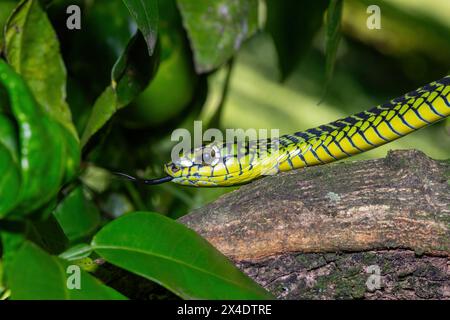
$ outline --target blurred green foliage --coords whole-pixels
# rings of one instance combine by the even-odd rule
[[[344,1],[274,0],[201,0],[0,0],[0,7],[0,95],[0,171],[0,234],[2,242],[0,265],[0,297],[25,298],[125,298],[86,273],[90,289],[74,296],[65,289],[60,272],[71,261],[84,269],[86,262],[101,256],[110,263],[158,283],[184,298],[266,298],[271,297],[242,274],[224,257],[197,235],[173,220],[235,188],[198,189],[169,184],[151,187],[115,179],[110,171],[122,171],[148,178],[161,176],[164,163],[170,161],[171,133],[178,128],[193,130],[193,120],[203,120],[206,127],[279,129],[282,134],[311,128],[379,104],[448,74],[450,69],[450,3],[446,0],[348,0]],[[387,149],[416,148],[435,158],[450,159],[450,132],[448,122],[437,124],[358,157],[367,158],[385,156]],[[67,7],[74,4],[81,7],[81,31],[66,28]],[[367,29],[368,5],[378,5],[381,10],[381,29]],[[45,285],[33,281],[38,273],[46,278]],[[34,266],[28,277],[22,275],[30,264]],[[202,262],[194,260],[198,252],[203,254]],[[180,269],[185,276],[174,276]]]

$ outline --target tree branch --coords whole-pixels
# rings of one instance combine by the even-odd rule
[[[292,298],[294,289],[282,293],[274,289],[273,285],[292,276],[297,279],[306,279],[308,274],[315,287],[318,278],[312,275],[318,270],[329,275],[339,275],[338,262],[352,265],[366,278],[367,261],[361,258],[361,253],[373,255],[372,261],[384,263],[393,257],[414,269],[423,264],[425,257],[434,263],[434,276],[438,269],[441,275],[439,289],[430,297],[450,297],[450,282],[446,264],[450,256],[450,162],[432,160],[419,151],[408,150],[390,152],[386,158],[366,161],[345,162],[297,170],[258,180],[226,195],[179,220],[203,236],[223,253],[232,259],[246,272],[281,298]],[[336,291],[330,291],[328,296],[307,295],[303,289],[304,297],[336,297]],[[404,269],[392,267],[390,271],[394,278]],[[326,258],[328,253],[340,253],[335,260]],[[307,264],[292,263],[292,259],[308,260]],[[363,297],[371,298],[362,282]],[[429,280],[433,274],[421,274],[421,279]],[[327,284],[336,286],[339,276]],[[408,297],[403,292],[389,297]],[[354,297],[347,289],[347,296]]]

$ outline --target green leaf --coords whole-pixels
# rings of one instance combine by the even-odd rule
[[[29,240],[43,248],[48,252],[54,254],[62,252],[65,248],[68,241],[55,219],[51,215],[48,219],[41,221],[37,221],[31,222],[30,220],[22,221],[0,220],[0,237],[2,248],[2,258],[5,268],[11,264],[19,250],[25,242]]]
[[[0,3],[0,53],[2,52],[3,48],[4,39],[3,36],[3,30],[8,18],[16,6],[18,2],[18,0],[2,0]]]
[[[159,57],[149,58],[144,49],[145,44],[141,33],[137,33],[130,41],[123,55],[118,60],[114,66],[112,72],[112,86],[115,91],[117,96],[118,108],[119,109],[127,105],[145,89],[154,75]]]
[[[159,18],[158,0],[122,0],[135,20],[140,30],[144,36],[145,40],[147,44],[149,55],[153,55],[157,39]]]
[[[27,241],[22,246],[15,256],[13,261],[5,270],[8,288],[11,290],[11,299],[32,300],[38,299],[40,300],[53,299],[57,300],[68,299],[84,299],[88,300],[97,299],[126,299],[125,297],[113,289],[104,285],[98,280],[89,274],[80,269],[80,289],[69,289],[70,276],[74,274],[68,270],[69,264],[59,258],[50,255],[32,243]]]
[[[307,0],[266,0],[267,6],[267,16],[266,29],[271,35],[277,48],[280,71],[283,79],[285,79],[293,69],[301,58],[303,58],[311,47],[314,35],[319,31],[323,21],[323,15],[327,7],[328,0],[317,0],[313,1]]]
[[[335,63],[337,50],[338,48],[341,36],[341,20],[342,16],[343,0],[331,0],[328,7],[327,11],[326,20],[326,78],[325,91],[331,79],[333,74]]]
[[[7,290],[7,289],[4,283],[4,278],[3,273],[4,267],[3,262],[0,258],[0,300],[3,300],[4,298],[5,293]]]
[[[62,228],[54,216],[50,214],[46,219],[41,219],[33,221],[27,223],[27,238],[40,246],[44,249],[51,254],[58,254],[64,251],[67,247],[69,241]]]
[[[10,17],[5,28],[5,56],[9,63],[22,77],[27,82],[28,88],[21,84],[16,88],[11,85],[5,84],[9,92],[12,112],[19,128],[20,162],[22,171],[23,185],[21,195],[22,204],[18,210],[23,215],[49,201],[55,194],[61,185],[74,177],[78,170],[80,158],[80,148],[77,134],[71,119],[70,110],[65,100],[66,96],[66,72],[59,48],[59,42],[51,24],[37,0],[22,0]],[[27,97],[19,97],[22,93]],[[46,149],[46,153],[41,152]],[[28,92],[30,88],[32,93]]]
[[[101,129],[111,118],[117,111],[124,107],[143,91],[150,81],[156,70],[158,55],[153,55],[151,59],[147,53],[145,41],[139,32],[131,40],[123,55],[119,59],[113,69],[112,74],[112,82],[96,101],[81,139],[81,144],[85,146],[89,139]]]
[[[243,42],[255,33],[258,28],[258,0],[218,0],[214,1],[204,0],[178,0],[178,4],[182,15],[184,25],[189,37],[194,54],[195,63],[197,72],[201,73],[211,71],[226,62],[241,46]]]
[[[105,90],[95,102],[90,116],[85,129],[82,136],[81,141],[82,146],[84,147],[90,138],[102,128],[115,113],[119,109],[119,105],[117,101],[117,96],[115,92],[111,86],[108,86]]]
[[[25,223],[21,222],[12,221],[0,220],[0,237],[2,249],[2,260],[5,268],[13,260],[15,255],[19,249],[23,244],[29,234],[29,225]]]
[[[160,284],[183,298],[190,299],[264,299],[271,298],[271,295],[241,272],[224,256],[205,240],[187,227],[159,214],[146,212],[139,212],[126,215],[110,223],[97,233],[92,242],[95,252],[109,262]]]
[[[48,116],[36,102],[29,89],[17,73],[12,70],[10,66],[0,59],[0,83],[8,93],[12,118],[16,121],[19,135],[17,143],[20,147],[19,154],[22,183],[20,195],[20,203],[14,214],[19,215],[30,214],[32,210],[37,209],[55,196],[68,173],[74,173],[79,161],[79,148],[74,138],[68,139],[69,132],[57,122]]]
[[[12,156],[10,152],[0,143],[0,172],[4,172],[0,177],[0,192],[1,196],[0,207],[0,218],[4,217],[8,211],[14,207],[18,201],[20,189],[20,185],[21,181],[20,172],[18,164],[14,161]]]
[[[20,166],[18,162],[17,138],[16,129],[10,119],[4,115],[0,113],[0,170],[3,174],[0,177],[0,193],[1,197],[0,206],[0,218],[4,216],[7,212],[15,206],[18,201],[19,197],[21,183]]]
[[[74,261],[86,258],[91,254],[93,250],[91,246],[87,244],[81,243],[83,244],[78,244],[70,248],[59,255],[59,257],[65,260],[70,261]]]
[[[23,0],[11,16],[5,28],[5,50],[7,60],[22,77],[26,80],[39,104],[44,107],[45,111],[69,130],[72,134],[74,139],[78,139],[76,131],[71,119],[71,115],[69,107],[66,102],[66,70],[60,52],[58,39],[54,30],[45,12],[41,8],[38,0]]]
[[[53,214],[58,222],[61,226],[65,234],[70,241],[75,241],[88,236],[96,230],[100,223],[100,214],[96,206],[91,201],[87,199],[81,186],[79,186],[66,196],[58,205]]]
[[[10,153],[13,160],[17,163],[18,161],[19,154],[17,142],[17,129],[10,117],[4,114],[0,113],[0,144],[4,146]],[[5,172],[4,170],[0,172]]]
[[[29,220],[20,221],[12,220],[0,220],[0,236],[2,241],[4,257],[6,260],[10,260],[10,256],[14,255],[25,240],[29,240],[37,244],[51,254],[59,254],[67,248],[68,240],[58,223],[53,216],[50,216],[46,219],[33,221]]]

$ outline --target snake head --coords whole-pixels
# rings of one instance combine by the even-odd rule
[[[270,174],[278,164],[278,158],[276,153],[270,150],[261,148],[261,141],[253,141],[255,142],[237,143],[214,143],[194,149],[186,153],[182,154],[171,162],[165,165],[165,171],[169,176],[173,177],[172,182],[184,185],[205,187],[238,185],[246,183],[261,176]]]
[[[165,165],[165,172],[174,179],[171,181],[183,185],[200,186],[219,186],[224,172],[220,171],[223,151],[221,149],[222,144],[215,143],[196,148],[186,153],[182,153],[177,157],[173,157],[173,161]]]

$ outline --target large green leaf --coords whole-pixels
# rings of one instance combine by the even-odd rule
[[[87,236],[94,232],[99,225],[100,221],[100,213],[94,204],[86,198],[82,187],[77,187],[60,202],[54,212],[54,215],[61,226],[65,234],[70,241],[75,241]]]
[[[54,299],[58,300],[65,299],[84,299],[88,300],[97,299],[125,299],[125,297],[111,288],[106,286],[89,274],[80,269],[80,288],[69,289],[67,285],[71,274],[68,263],[54,256],[50,255],[32,243],[27,241],[21,247],[15,255],[11,264],[5,269],[8,288],[11,290],[11,298],[16,299],[35,300]]]
[[[48,116],[36,102],[28,87],[17,73],[12,70],[10,66],[0,59],[0,83],[8,94],[10,105],[11,117],[16,121],[18,137],[14,134],[13,139],[18,139],[17,143],[19,147],[19,160],[21,172],[22,185],[20,195],[20,205],[17,209],[16,215],[25,215],[38,208],[53,198],[58,191],[68,172],[73,174],[78,163],[79,157],[79,151],[74,139],[67,138],[69,132],[56,121]]]
[[[21,195],[22,202],[19,210],[21,215],[26,214],[51,199],[59,189],[62,183],[66,182],[75,176],[78,170],[80,158],[80,148],[77,134],[71,119],[70,110],[65,100],[66,94],[66,72],[60,52],[58,39],[46,14],[42,9],[38,0],[22,0],[10,17],[5,28],[5,57],[9,63],[27,84],[27,88],[21,83],[15,86],[5,82],[11,102],[11,108],[19,130],[20,160],[23,184]],[[15,76],[11,76],[10,81],[14,81]]]
[[[146,212],[138,212],[136,213],[128,214],[106,225],[93,239],[92,246],[97,253],[109,262],[160,284],[182,297],[188,299],[264,299],[271,298],[270,294],[242,273],[232,263],[205,240],[187,227],[159,214]]]
[[[123,0],[128,9],[135,20],[144,37],[147,44],[150,56],[153,55],[154,50],[156,43],[158,31],[159,15],[158,0]]]
[[[253,34],[258,28],[258,0],[218,0],[214,1],[204,0],[178,0],[179,7],[183,18],[183,22],[188,34],[194,54],[197,72],[208,72],[219,66],[225,62],[240,48],[242,43]]]
[[[118,60],[112,71],[112,78],[111,83],[96,101],[93,108],[87,124],[82,136],[81,142],[84,147],[89,139],[101,129],[111,118],[117,111],[124,107],[143,91],[148,84],[155,73],[158,57],[155,53],[151,58],[148,55],[145,42],[139,31],[131,40],[123,55]]]
[[[56,34],[46,14],[41,8],[38,0],[23,0],[10,18],[6,26],[5,35],[6,41],[5,45],[6,57],[8,61],[14,68],[27,82],[39,104],[42,105],[47,113],[56,119],[70,131],[75,139],[78,139],[76,131],[71,120],[71,115],[70,110],[65,100],[66,96],[66,70],[60,53],[59,44]]]

